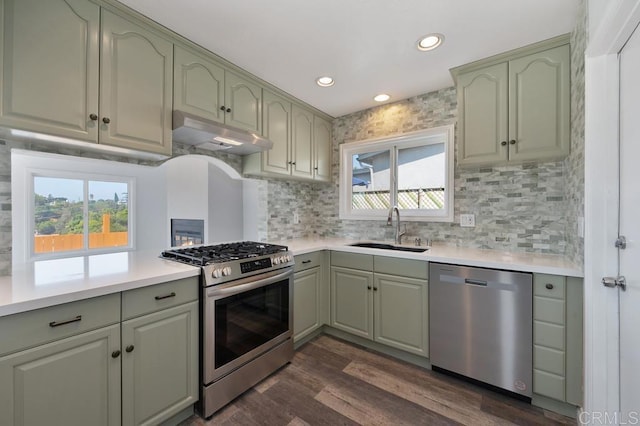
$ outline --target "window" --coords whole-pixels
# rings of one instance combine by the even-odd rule
[[[400,208],[402,220],[421,221],[453,221],[453,125],[450,125],[413,133],[378,139],[355,142],[341,145],[340,194],[340,219],[353,219],[380,220],[387,217],[390,209],[394,206]]]
[[[132,189],[131,180],[114,180],[99,176],[73,175],[61,173],[33,172],[31,176],[32,182],[31,226],[33,238],[30,252],[32,256],[38,257],[61,253],[96,252],[116,251],[131,247],[131,221],[129,197]]]

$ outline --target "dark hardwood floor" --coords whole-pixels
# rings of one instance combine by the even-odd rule
[[[181,426],[226,425],[445,425],[459,424],[470,425],[576,425],[575,420],[535,407],[521,401],[445,375],[412,365],[327,335],[321,335],[301,347],[291,363],[263,381],[215,414],[208,422],[195,416],[182,423]]]

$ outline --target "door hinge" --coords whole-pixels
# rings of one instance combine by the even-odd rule
[[[620,236],[616,239],[615,243],[615,247],[619,249],[626,249],[627,244],[626,237],[622,236]]]
[[[623,276],[618,276],[616,277],[603,277],[601,283],[606,287],[620,287],[624,292],[626,289],[626,278]]]

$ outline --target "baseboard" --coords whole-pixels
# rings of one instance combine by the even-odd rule
[[[294,340],[294,350],[296,350],[303,345],[309,341],[313,339],[319,335],[324,333],[324,327],[326,326],[323,326],[306,335],[300,338]]]
[[[364,347],[401,360],[425,368],[431,369],[431,364],[428,358],[413,354],[372,341],[334,328],[326,325],[322,329],[323,333],[333,336]]]
[[[175,426],[192,416],[193,416],[194,412],[194,408],[192,404],[190,406],[184,409],[175,415],[159,424],[159,426]]]
[[[580,408],[575,406],[571,404],[560,401],[547,397],[540,395],[534,393],[531,402],[532,405],[569,417],[573,418],[577,418]]]

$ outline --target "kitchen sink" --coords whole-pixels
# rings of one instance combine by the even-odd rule
[[[379,243],[369,242],[362,242],[358,243],[354,243],[349,245],[355,247],[371,248],[388,250],[403,251],[420,253],[428,250],[428,248],[416,247],[399,246],[395,246],[390,244]]]

